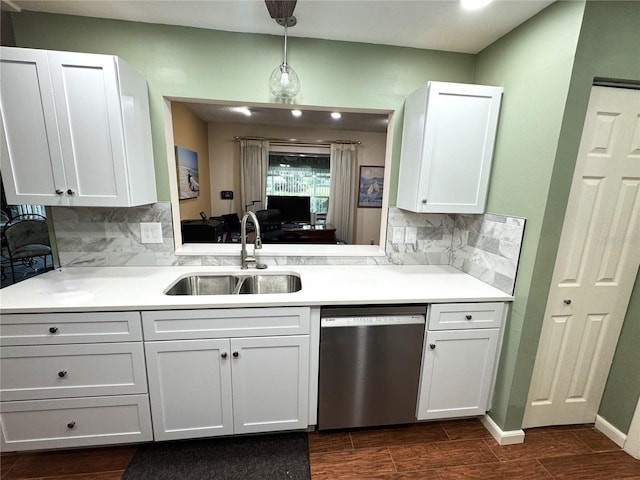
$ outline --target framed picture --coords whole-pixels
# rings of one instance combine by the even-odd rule
[[[183,147],[175,146],[179,195],[179,200],[198,197],[199,195],[198,157],[197,152],[192,151]]]
[[[384,167],[380,166],[360,166],[359,179],[358,202],[358,208],[382,208],[382,202],[384,178]]]

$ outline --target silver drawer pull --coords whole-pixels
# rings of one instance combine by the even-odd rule
[[[58,327],[53,326],[49,328],[49,332],[53,334],[58,333],[59,330]]]
[[[466,320],[472,320],[473,316],[472,318],[472,315],[468,314],[465,316]]]
[[[72,429],[75,428],[76,424],[76,422],[74,421],[72,421],[68,423],[67,426],[68,429]]]
[[[65,370],[61,370],[63,371],[59,371],[58,374],[59,377],[62,378],[66,377],[67,373],[67,371]]]

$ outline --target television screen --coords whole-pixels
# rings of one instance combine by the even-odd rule
[[[310,197],[304,196],[283,196],[269,195],[267,201],[267,208],[272,209],[278,209],[281,213],[281,219],[283,223],[310,223],[311,216],[310,213]]]

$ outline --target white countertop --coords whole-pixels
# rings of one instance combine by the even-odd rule
[[[292,272],[301,275],[302,289],[298,293],[282,294],[175,296],[162,293],[177,279],[190,273],[237,274],[256,273],[255,269],[242,271],[239,267],[208,267],[188,266],[148,267],[79,267],[58,269],[4,288],[0,292],[0,313],[18,313],[176,309],[325,305],[464,302],[483,301],[511,301],[513,297],[469,275],[449,266],[324,266],[271,266],[259,273]]]

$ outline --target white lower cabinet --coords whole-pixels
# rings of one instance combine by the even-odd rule
[[[483,415],[489,410],[502,333],[501,327],[505,311],[504,304],[500,303],[470,304],[441,304],[429,306],[429,319],[423,349],[422,369],[418,397],[417,420],[425,420]]]
[[[147,342],[146,349],[148,375],[155,440],[165,440],[307,428],[309,349],[309,336],[284,336],[280,337],[259,337]]]
[[[192,311],[190,318],[205,321],[207,316],[212,317],[206,329],[195,328],[196,324],[185,318],[184,328],[177,334],[182,338],[190,336],[194,339],[149,341],[144,342],[155,440],[167,440],[308,428],[309,392],[309,308],[281,309],[242,309],[229,311],[226,321],[222,310]],[[143,312],[143,320],[152,337],[158,335],[158,322],[172,321],[181,314],[161,312]],[[277,325],[271,330],[282,331],[280,320],[288,316],[297,317],[295,331],[301,335],[268,335],[271,323]],[[241,329],[247,324],[261,326],[247,330],[260,335],[228,338],[229,329]],[[203,335],[225,337],[221,338],[196,338]]]
[[[232,383],[234,418],[234,433],[247,433],[308,428],[309,336],[288,336],[290,337],[243,338],[231,339],[232,363]]]
[[[145,346],[146,353],[151,405],[153,416],[154,436],[156,440],[165,440],[233,434],[230,350],[228,339],[205,339],[200,340],[147,342]]]
[[[3,315],[0,324],[0,425],[1,431],[0,446],[3,451],[61,448],[148,441],[153,439],[144,358],[140,312],[95,312],[89,313],[23,314]]]
[[[499,329],[479,329],[477,330],[442,331],[427,332],[423,354],[424,359],[417,414],[418,420],[482,415],[486,413],[499,335]]]

